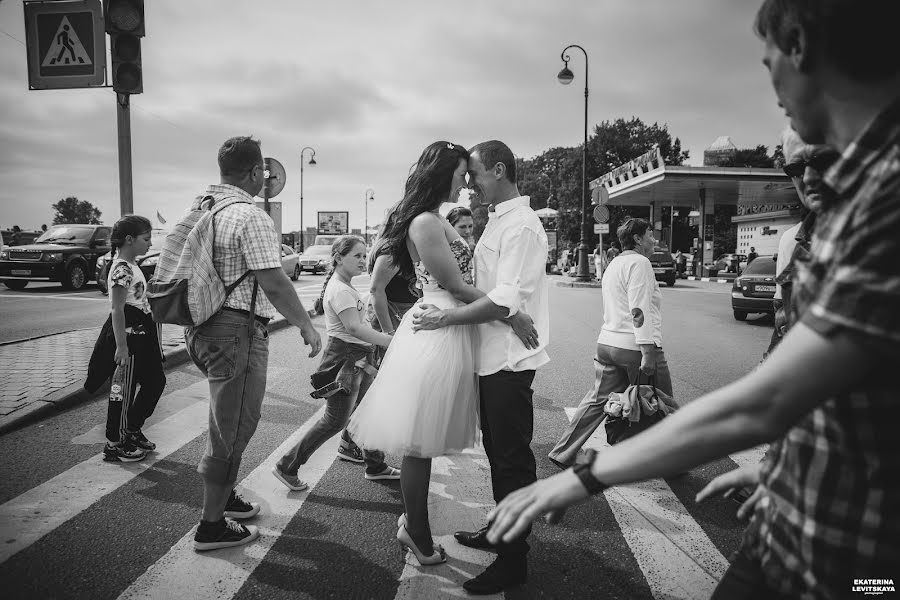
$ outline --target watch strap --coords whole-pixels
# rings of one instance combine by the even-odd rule
[[[596,451],[592,449],[587,452],[587,461],[578,464],[573,467],[573,472],[577,477],[590,495],[595,495],[610,487],[595,477],[591,471],[592,464],[596,455]]]

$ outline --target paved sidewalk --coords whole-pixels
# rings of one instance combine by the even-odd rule
[[[0,345],[0,433],[17,427],[24,423],[66,406],[90,399],[93,395],[86,392],[83,387],[89,360],[101,327],[96,327]],[[187,361],[182,326],[164,325],[162,333],[162,341],[168,369]],[[286,327],[289,323],[280,315],[269,323],[270,333]]]

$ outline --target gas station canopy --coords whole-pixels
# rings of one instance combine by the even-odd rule
[[[591,189],[603,186],[607,187],[611,204],[629,206],[671,205],[678,206],[697,206],[700,196],[704,194],[707,202],[732,205],[793,204],[797,202],[796,192],[790,180],[781,170],[769,168],[741,168],[706,166],[674,166],[665,164],[658,147],[590,182]]]

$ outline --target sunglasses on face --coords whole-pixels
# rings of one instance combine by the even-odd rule
[[[807,160],[796,161],[785,165],[783,168],[784,173],[792,178],[803,178],[807,166],[822,174],[836,161],[839,155],[836,153],[822,153],[813,156]]]

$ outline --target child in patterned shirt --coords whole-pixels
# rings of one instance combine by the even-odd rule
[[[101,348],[105,348],[106,368],[114,368],[109,395],[104,460],[110,462],[131,462],[140,460],[157,447],[145,437],[141,430],[145,421],[153,412],[164,389],[166,380],[162,365],[162,358],[157,327],[152,318],[147,297],[147,282],[135,259],[146,253],[150,246],[152,224],[148,219],[135,215],[126,215],[114,224],[111,236],[113,257],[108,272],[108,286],[111,303],[111,314],[102,330],[95,349],[95,358]],[[113,366],[108,361],[109,351],[113,350]],[[92,368],[96,364],[92,356]]]

